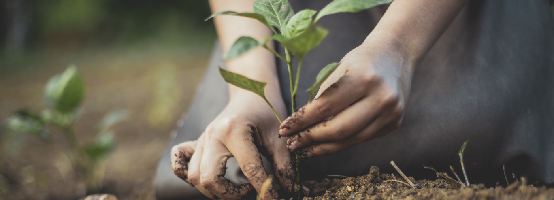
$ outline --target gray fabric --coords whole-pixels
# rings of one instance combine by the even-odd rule
[[[431,171],[426,172],[422,165],[431,165],[443,171],[449,171],[448,165],[459,166],[458,150],[465,140],[470,139],[465,155],[469,180],[491,182],[503,180],[502,164],[506,164],[508,174],[514,173],[518,176],[527,175],[534,181],[554,182],[554,122],[554,72],[552,68],[554,61],[554,22],[548,2],[544,0],[470,0],[430,51],[414,74],[410,95],[401,127],[387,136],[360,144],[352,148],[330,155],[307,160],[303,165],[303,177],[316,178],[326,174],[359,175],[369,172],[370,166],[375,165],[386,171],[393,171],[389,163],[392,159],[412,176],[432,175]],[[302,76],[299,91],[305,91],[316,77],[318,71],[328,63],[340,61],[343,56],[361,43],[373,28],[375,20],[367,21],[375,15],[376,9],[354,14],[338,14],[321,19],[320,25],[329,29],[328,38],[305,58]],[[296,11],[307,8],[318,10],[330,1],[290,1]],[[290,100],[286,63],[279,62],[279,69],[284,99]],[[298,105],[304,105],[309,97],[307,93],[298,93]]]
[[[407,103],[403,123],[397,130],[384,137],[362,143],[349,149],[330,155],[306,160],[301,164],[303,177],[309,179],[318,179],[327,174],[356,175],[366,174],[372,165],[378,166],[384,171],[393,171],[389,163],[392,159],[409,176],[432,178],[435,173],[423,170],[423,165],[430,165],[441,171],[449,171],[448,166],[452,165],[460,171],[457,153],[462,143],[469,139],[464,158],[470,182],[503,183],[502,165],[506,164],[506,173],[529,177],[530,181],[541,181],[551,185],[554,181],[554,114],[554,72],[552,68],[554,61],[554,22],[548,0],[470,0],[430,51],[414,74],[410,96]],[[217,66],[223,66],[220,49],[216,47],[205,78],[181,127],[160,161],[155,182],[157,199],[178,199],[201,194],[173,174],[169,161],[169,147],[185,141],[197,139],[206,127],[224,107],[228,100],[227,87],[217,72]],[[312,51],[305,59],[299,91],[304,91],[310,87],[319,70],[329,63],[339,61],[347,53],[362,43],[383,13],[383,8],[375,8],[355,14],[338,14],[322,18],[320,25],[330,30],[329,34],[321,46]],[[295,11],[309,8],[319,10],[330,0],[290,1]],[[288,103],[290,97],[286,64],[279,62],[278,68],[283,96]],[[226,176],[235,181],[239,181],[240,170],[230,160]],[[308,93],[298,92],[298,105],[304,105],[308,99]]]

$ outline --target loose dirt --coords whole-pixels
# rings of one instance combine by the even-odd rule
[[[506,187],[499,186],[487,188],[482,184],[471,184],[470,187],[464,187],[456,181],[448,180],[442,176],[434,180],[419,180],[415,181],[412,177],[408,178],[417,186],[415,190],[400,176],[396,174],[392,174],[380,173],[378,168],[374,166],[367,175],[355,177],[331,178],[326,178],[321,181],[305,181],[304,185],[310,189],[310,193],[306,200],[335,199],[532,199],[539,200],[554,199],[554,188],[540,187],[536,187],[532,185],[523,185],[517,181]]]

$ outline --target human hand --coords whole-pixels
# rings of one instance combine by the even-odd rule
[[[280,135],[289,137],[287,144],[291,152],[297,151],[303,157],[321,156],[339,151],[353,146],[357,144],[383,136],[395,130],[401,124],[405,102],[408,97],[412,75],[412,65],[394,45],[376,45],[376,43],[366,42],[345,56],[338,67],[324,83],[316,96],[315,100],[301,108],[280,125]]]
[[[205,131],[197,141],[191,141],[182,143],[173,147],[171,151],[172,158],[171,163],[175,174],[198,189],[209,198],[236,199],[252,194],[256,191],[262,194],[262,185],[268,178],[261,159],[262,154],[273,160],[275,174],[280,183],[286,191],[291,192],[293,187],[295,174],[291,164],[290,153],[286,150],[286,138],[278,138],[278,132],[279,122],[264,100],[252,93],[245,91],[241,91],[232,98],[226,107],[212,123],[207,127]],[[224,177],[227,158],[234,156],[243,172],[251,184],[235,184]],[[274,199],[279,197],[275,188],[271,185],[264,193],[264,199]],[[286,116],[285,108],[283,102],[279,101],[272,101],[274,107],[281,117]]]

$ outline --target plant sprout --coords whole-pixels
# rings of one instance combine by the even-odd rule
[[[253,5],[254,13],[227,11],[216,13],[205,20],[207,20],[219,15],[232,15],[246,17],[255,19],[269,28],[274,33],[272,37],[268,37],[260,41],[247,36],[243,36],[236,40],[233,45],[223,58],[227,59],[231,59],[239,56],[257,47],[261,47],[271,52],[279,59],[286,63],[288,68],[292,110],[293,114],[296,110],[296,95],[298,91],[298,85],[303,62],[305,57],[311,50],[319,45],[328,34],[328,30],[315,24],[322,18],[328,15],[345,12],[355,13],[378,5],[391,3],[393,0],[334,0],[317,13],[315,10],[307,9],[295,13],[287,0],[258,0]],[[220,68],[220,72],[226,82],[236,86],[255,93],[260,96],[266,101],[273,111],[279,122],[282,122],[270,103],[266,98],[264,94],[265,83],[253,80],[246,77]],[[331,63],[322,69],[317,76],[316,80],[313,85],[307,91],[310,95],[309,101],[312,100],[317,90],[330,74],[338,67],[339,63]],[[297,184],[296,192],[300,192],[300,185],[299,164],[300,158],[298,154],[295,154],[296,186]],[[284,56],[269,47],[268,44],[271,40],[280,42],[284,49]],[[298,59],[296,72],[293,71],[293,60],[294,56]],[[313,18],[316,13],[315,19]]]
[[[28,136],[38,138],[55,149],[59,151],[69,159],[73,168],[85,181],[87,188],[87,193],[97,193],[102,186],[103,174],[106,158],[113,151],[115,144],[113,134],[109,128],[126,118],[128,112],[120,110],[107,113],[98,126],[98,130],[91,141],[81,145],[78,135],[73,128],[74,123],[79,116],[79,106],[84,96],[85,90],[84,83],[80,74],[75,66],[70,66],[63,73],[53,76],[48,82],[45,88],[45,100],[50,108],[40,113],[29,110],[21,110],[6,120],[5,125],[10,134],[17,136]],[[62,143],[58,138],[64,140]]]

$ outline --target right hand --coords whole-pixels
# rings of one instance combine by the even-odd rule
[[[240,91],[240,94],[234,96],[225,108],[207,128],[197,141],[190,141],[174,146],[171,151],[171,163],[175,174],[192,185],[209,198],[236,199],[252,194],[255,190],[260,194],[264,193],[264,199],[274,199],[279,197],[272,184],[266,191],[262,191],[262,185],[269,178],[262,164],[261,155],[267,156],[273,163],[276,176],[283,188],[288,192],[293,191],[295,173],[292,167],[290,154],[286,146],[286,138],[278,138],[278,132],[280,124],[271,110],[264,100],[258,96],[248,91]],[[235,184],[224,177],[227,159],[234,156],[242,171],[251,184]],[[273,101],[277,113],[283,118],[286,114],[283,100]],[[276,101],[280,105],[275,105]]]

